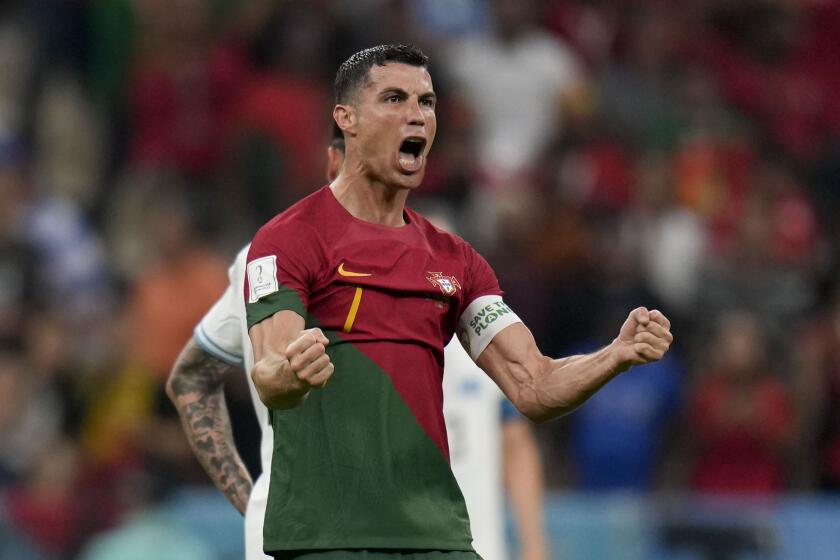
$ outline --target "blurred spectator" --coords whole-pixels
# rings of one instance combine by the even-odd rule
[[[81,348],[74,345],[73,326],[61,314],[58,309],[40,310],[27,321],[24,336],[25,349],[28,362],[27,374],[31,382],[53,389],[58,402],[55,415],[60,418],[62,433],[68,437],[78,437],[82,420],[87,404],[86,384],[90,381],[83,367],[94,367],[97,361],[92,355],[99,349],[89,346]],[[87,354],[83,359],[81,354]]]
[[[701,268],[707,245],[706,232],[702,222],[697,215],[677,202],[673,189],[673,176],[669,161],[660,155],[649,155],[640,157],[636,169],[636,189],[633,204],[625,214],[619,235],[620,245],[631,261],[630,266],[639,266],[641,275],[654,294],[671,310],[677,314],[675,318],[685,318],[694,309],[699,288]]]
[[[53,445],[59,437],[61,413],[57,398],[51,387],[42,385],[33,377],[21,349],[12,344],[6,344],[0,351],[0,483],[5,483],[26,478],[27,474],[33,471],[44,449]]]
[[[698,491],[720,493],[774,494],[783,490],[786,483],[786,455],[793,437],[793,410],[789,393],[768,368],[768,355],[757,319],[749,315],[732,313],[720,319],[715,340],[703,347],[703,356],[717,363],[708,364],[711,369],[701,370],[691,398],[689,413],[690,429],[697,449],[691,480],[691,488]]]
[[[39,545],[41,549],[60,558],[70,558],[88,535],[83,530],[87,519],[84,515],[86,494],[80,486],[82,462],[80,450],[76,444],[67,440],[55,442],[40,449],[36,463],[25,484],[9,491],[6,498],[8,515],[13,525]]]
[[[610,491],[621,490],[641,492],[652,490],[658,481],[657,476],[664,454],[664,449],[674,431],[676,417],[680,409],[685,366],[679,354],[672,350],[663,360],[639,368],[616,378],[598,392],[577,412],[569,419],[571,426],[570,452],[576,475],[576,488],[591,491]],[[605,314],[602,325],[603,335],[613,336],[614,327],[626,306],[612,305],[615,312]],[[581,352],[590,352],[608,343],[607,339],[594,341],[580,348]]]
[[[62,200],[72,200],[84,210],[90,210],[98,203],[100,174],[104,169],[105,152],[102,141],[101,126],[90,101],[77,77],[63,72],[57,72],[45,79],[37,100],[37,117],[34,128],[35,147],[32,164],[34,181],[48,194]]]
[[[5,15],[0,11],[0,76],[4,76],[0,83],[0,125],[17,131],[26,125],[25,97],[28,92],[32,76],[36,69],[33,63],[33,48],[31,38],[20,17]]]
[[[486,27],[488,17],[486,3],[481,0],[421,0],[416,2],[412,2],[418,23],[435,36],[461,37],[477,33]]]
[[[838,71],[836,36],[840,27],[840,6],[832,2],[779,2],[772,0],[756,0],[735,5],[723,2],[711,2],[704,5],[705,26],[698,26],[705,34],[690,43],[695,55],[715,73],[727,96],[741,108],[758,119],[769,136],[790,155],[801,161],[812,161],[819,156],[826,138],[838,131],[840,104],[831,92],[836,91]]]
[[[166,497],[165,482],[160,476],[149,476],[141,471],[122,482],[125,494],[131,496],[131,505],[128,516],[122,525],[92,539],[79,556],[79,560],[147,560],[151,558],[158,560],[217,560],[216,552],[206,543],[181,526],[179,519],[167,513],[166,509],[161,507]]]
[[[152,212],[147,218],[145,239],[156,251],[156,257],[138,275],[128,297],[128,307],[130,326],[131,353],[136,363],[147,370],[157,379],[164,380],[184,343],[190,338],[194,326],[223,290],[227,281],[225,261],[202,242],[190,199],[177,193],[159,193]]]
[[[327,44],[326,31],[314,3],[294,3],[283,7],[280,14],[265,31],[267,37],[264,58],[265,68],[244,83],[235,115],[236,144],[239,158],[236,173],[245,188],[248,216],[257,227],[272,217],[276,212],[309,193],[323,183],[323,153],[330,122],[331,96],[322,62]]]
[[[739,307],[752,311],[766,327],[772,348],[783,348],[777,344],[785,341],[789,331],[786,325],[791,321],[797,321],[814,301],[816,296],[816,285],[812,279],[815,269],[819,236],[814,209],[780,164],[762,160],[731,224],[732,231],[725,234],[725,227],[717,232],[718,250],[716,257],[707,260],[704,267],[699,302],[708,317],[714,317],[728,309]]]
[[[37,265],[35,249],[32,240],[23,235],[20,222],[23,204],[23,188],[18,184],[22,179],[19,173],[14,169],[13,164],[19,157],[20,145],[11,138],[0,136],[0,339],[16,338],[22,328],[27,308],[34,302],[37,289],[36,273]]]
[[[0,519],[0,559],[5,560],[51,560],[26,538],[13,528],[8,525],[4,520]]]
[[[72,200],[59,198],[40,193],[32,182],[32,171],[26,150],[18,139],[1,131],[0,136],[0,199],[3,203],[3,237],[19,247],[16,252],[24,251],[29,257],[17,257],[22,266],[16,273],[21,280],[27,277],[28,259],[34,259],[34,271],[29,279],[30,285],[13,287],[14,291],[22,295],[28,290],[38,294],[39,304],[43,306],[60,306],[66,317],[78,326],[93,322],[106,310],[109,302],[109,279],[103,251],[98,238]]]
[[[573,110],[580,110],[581,93],[585,82],[580,64],[573,52],[559,40],[539,29],[536,23],[536,3],[532,0],[491,0],[492,33],[463,41],[454,47],[445,61],[468,108],[473,112],[478,140],[479,165],[483,173],[485,187],[514,189],[517,185],[515,176],[530,173],[532,166],[551,140],[573,115]]]
[[[833,287],[833,292],[828,305],[805,329],[796,353],[798,374],[795,378],[798,417],[797,428],[797,453],[796,472],[800,486],[836,491],[840,489],[840,282]]]
[[[646,146],[653,149],[665,149],[675,146],[677,130],[677,100],[673,94],[677,56],[676,45],[680,35],[679,20],[668,8],[640,7],[629,17],[627,42],[621,56],[603,71],[598,81],[599,109],[602,120],[609,124],[609,133],[634,145]]]
[[[129,73],[128,96],[129,100],[130,160],[134,165],[173,168],[187,175],[202,179],[199,186],[203,187],[222,163],[227,128],[244,80],[250,71],[241,46],[227,41],[224,35],[214,36],[211,3],[204,0],[148,0],[132,4],[138,27],[138,42]]]
[[[591,67],[598,69],[609,63],[614,56],[616,43],[624,22],[622,14],[628,11],[624,3],[611,0],[589,0],[585,2],[570,2],[566,0],[543,0],[543,15],[547,28],[568,40]],[[638,10],[638,5],[632,7]]]

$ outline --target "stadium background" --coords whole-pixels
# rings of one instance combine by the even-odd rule
[[[832,0],[547,0],[535,3],[531,19],[522,0],[325,0],[277,2],[265,0],[18,0],[0,7],[0,559],[241,558],[241,529],[234,510],[209,485],[190,453],[161,387],[179,348],[226,282],[225,265],[261,222],[322,183],[332,77],[340,61],[359,48],[383,42],[414,42],[430,52],[439,105],[439,134],[424,187],[410,201],[415,208],[447,217],[494,264],[511,304],[532,328],[544,352],[557,356],[607,343],[631,305],[659,306],[673,318],[677,341],[668,360],[620,378],[574,416],[537,428],[550,485],[546,520],[556,558],[835,558],[840,546],[840,408],[840,228],[840,3]],[[227,391],[243,452],[253,465],[257,448],[243,383]]]

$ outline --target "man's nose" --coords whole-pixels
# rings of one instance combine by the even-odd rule
[[[425,126],[426,122],[426,118],[418,99],[413,99],[408,103],[409,107],[409,124],[417,126]]]

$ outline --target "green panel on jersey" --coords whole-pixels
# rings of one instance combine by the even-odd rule
[[[469,523],[465,504],[449,465],[439,448],[425,432],[406,403],[395,389],[389,376],[356,347],[340,338],[334,331],[325,331],[330,343],[327,349],[336,370],[325,389],[313,391],[302,405],[292,410],[272,410],[270,415],[275,436],[267,510],[264,528],[264,547],[266,551],[314,549],[383,549],[472,550]],[[318,326],[309,318],[306,328]],[[279,309],[298,309],[290,305]]]
[[[248,302],[246,305],[247,323],[249,328],[276,313],[283,310],[288,310],[293,311],[306,319],[307,315],[306,309],[301,300],[297,292],[293,289],[281,285],[278,291],[263,297],[254,303]]]
[[[275,560],[482,560],[475,551],[420,551],[408,549],[399,549],[397,550],[343,550],[311,551],[291,551],[275,555]]]

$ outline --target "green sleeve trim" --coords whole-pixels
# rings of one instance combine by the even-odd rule
[[[299,295],[294,289],[281,286],[278,291],[261,298],[256,302],[246,304],[247,323],[249,328],[280,311],[288,310],[293,311],[305,319],[307,315],[306,309]]]

